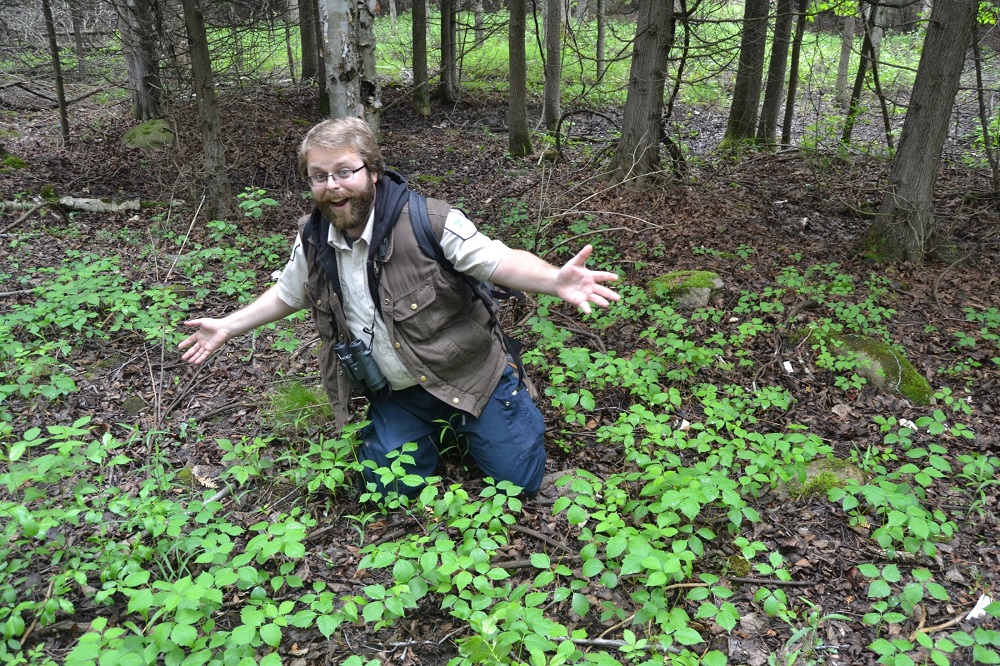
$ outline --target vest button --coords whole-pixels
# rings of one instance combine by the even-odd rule
[[[421,382],[425,382],[427,381],[427,377],[425,376],[421,376],[420,379]]]
[[[394,344],[394,348],[396,349],[400,349],[401,346],[399,342],[397,342]]]
[[[412,310],[417,310],[418,306],[416,303],[414,303],[410,305],[411,309]]]
[[[316,306],[318,307],[322,305],[322,300],[320,299],[319,298],[316,302]]]
[[[454,398],[453,399],[453,403],[457,404],[460,402],[460,398],[456,397]]]
[[[383,303],[385,304],[383,305],[389,305],[390,303],[389,299],[384,299]]]

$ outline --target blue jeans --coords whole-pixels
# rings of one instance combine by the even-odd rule
[[[379,467],[388,467],[391,461],[387,456],[409,442],[417,443],[417,449],[409,453],[415,464],[402,466],[405,471],[425,478],[434,474],[439,458],[438,445],[443,428],[450,427],[459,438],[482,472],[497,482],[507,480],[523,488],[527,495],[538,491],[544,471],[546,456],[543,439],[545,427],[543,417],[520,382],[514,369],[508,366],[479,418],[453,408],[418,386],[394,392],[386,399],[372,398],[369,409],[371,424],[365,432],[364,441],[358,451],[359,461],[372,460]],[[385,490],[378,474],[365,467],[363,473],[365,481],[374,482],[380,492]],[[417,496],[421,488],[400,483],[392,489],[406,495]]]

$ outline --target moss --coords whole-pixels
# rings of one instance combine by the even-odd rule
[[[3,166],[12,169],[24,169],[28,164],[22,159],[13,155],[6,155],[2,162]]]
[[[122,141],[128,148],[140,148],[144,149],[161,147],[171,145],[174,139],[173,131],[169,123],[163,120],[152,120],[133,127],[124,134]]]
[[[40,196],[44,199],[48,201],[58,201],[59,197],[53,185],[50,184],[42,186],[40,190]]]
[[[825,498],[831,489],[845,486],[849,480],[853,480],[860,484],[866,483],[867,479],[863,471],[851,462],[838,458],[831,457],[814,460],[806,466],[804,481],[794,480],[784,484],[778,488],[779,496],[799,499],[813,497],[821,497]]]
[[[713,289],[718,287],[719,276],[715,273],[709,271],[691,270],[684,270],[665,274],[652,279],[648,285],[648,292],[652,297],[660,299],[675,296],[680,292],[687,290],[701,288]]]
[[[729,573],[737,577],[747,577],[752,571],[751,563],[744,557],[734,555],[727,558],[728,572]]]
[[[923,406],[933,404],[933,390],[929,383],[914,367],[904,355],[883,342],[862,336],[850,335],[839,339],[856,355],[861,363],[858,373],[872,381],[882,389],[899,393],[910,400],[914,405]]]

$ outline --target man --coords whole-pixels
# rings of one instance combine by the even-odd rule
[[[400,175],[386,168],[371,129],[360,119],[324,120],[309,131],[299,150],[299,170],[311,186],[316,209],[303,220],[289,261],[278,282],[249,305],[220,319],[198,318],[184,323],[198,330],[179,344],[185,360],[199,365],[231,338],[310,307],[321,338],[320,356],[323,384],[333,406],[338,429],[347,421],[352,378],[337,358],[338,343],[362,343],[387,387],[367,386],[370,424],[358,453],[366,480],[384,491],[383,476],[373,468],[385,469],[405,443],[415,442],[414,463],[403,470],[424,478],[433,474],[438,461],[437,441],[444,423],[460,436],[480,469],[497,481],[509,480],[531,495],[538,490],[545,469],[544,420],[517,376],[494,318],[461,274],[518,290],[555,295],[589,313],[592,303],[603,307],[620,296],[602,283],[618,279],[614,273],[587,270],[584,265],[592,250],[589,245],[559,269],[536,256],[483,236],[461,212],[431,198],[426,209],[434,229],[441,229],[440,247],[457,272],[450,271],[421,251],[410,219],[407,186]],[[415,496],[419,489],[391,483],[398,492]]]

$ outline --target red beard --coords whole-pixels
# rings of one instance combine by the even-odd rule
[[[363,228],[369,219],[375,197],[375,186],[370,177],[366,179],[366,186],[362,189],[346,193],[346,197],[336,206],[329,200],[337,198],[326,192],[322,196],[315,199],[317,206],[333,227],[341,231],[349,231]]]

